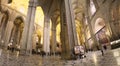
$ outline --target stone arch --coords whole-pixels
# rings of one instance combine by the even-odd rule
[[[22,34],[24,26],[24,21],[22,17],[23,16],[17,16],[13,22],[14,25],[13,26],[10,37],[9,42],[12,41],[13,41],[13,45],[19,45],[22,37]]]
[[[59,9],[57,9],[54,11],[53,12],[51,16],[52,23],[54,21],[57,22],[58,19],[60,15]],[[58,23],[56,23],[56,24],[57,24]]]
[[[50,33],[51,31],[50,42],[50,50],[51,54],[55,53],[57,51],[55,50],[57,45],[56,46],[57,42],[57,31],[59,31],[55,29],[57,29],[57,24],[59,23],[58,20],[59,14],[59,10],[57,9],[53,11],[50,17],[51,19],[51,29]]]
[[[109,39],[107,33],[106,35],[107,30],[106,23],[105,25],[105,20],[104,19],[99,17],[99,18],[96,19],[94,26],[94,32],[98,41],[100,44],[109,43]]]
[[[97,18],[94,25],[94,33],[96,33],[105,26],[105,20],[102,18]]]
[[[20,25],[23,21],[24,24],[24,18],[23,20],[22,16],[17,16],[14,21],[15,26],[16,25]],[[15,21],[18,20],[20,21]]]
[[[75,22],[76,31],[77,33],[78,45],[82,45],[84,41],[82,40],[83,36],[82,29],[81,31],[82,27],[82,22],[83,18],[84,8],[83,4],[81,4],[81,2],[77,0],[73,0],[75,1],[72,1],[72,6],[75,19],[74,23]],[[84,2],[84,1],[83,0],[83,2]]]

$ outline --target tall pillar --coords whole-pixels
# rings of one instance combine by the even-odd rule
[[[86,27],[84,22],[86,21],[85,14],[83,14],[83,18],[81,24],[82,22],[83,27],[82,32],[84,36],[85,40],[85,50],[88,51],[88,46],[89,48],[88,43],[89,45],[87,38],[86,31]]]
[[[62,43],[62,58],[65,59],[71,59],[73,56],[73,50],[75,45],[78,45],[77,36],[75,23],[74,14],[73,12],[71,0],[64,0],[63,2],[62,0],[61,11],[61,23],[62,21],[61,26],[61,33],[62,37],[61,35]]]
[[[34,34],[33,38],[32,42],[33,40],[32,45],[32,49],[36,51],[36,45],[37,41],[35,40],[39,40],[36,38],[38,37],[37,34]]]
[[[0,25],[1,25],[3,16],[3,15],[0,11]],[[1,27],[1,26],[0,26],[0,27]]]
[[[20,33],[21,35],[20,27],[18,32],[17,39],[17,43],[16,41],[17,45],[20,45]]]
[[[45,15],[44,20],[44,29],[43,33],[44,31],[43,36],[43,50],[47,53],[51,52],[50,51],[50,21],[49,17]]]
[[[51,47],[51,52],[54,53],[55,53],[56,47],[56,21],[53,21],[52,24],[52,35],[51,38],[52,36],[51,42],[52,40],[51,44],[52,42]]]
[[[88,23],[88,25],[90,32],[91,37],[94,43],[93,45],[93,49],[96,50],[97,50],[97,47],[99,44],[94,33],[94,29],[93,31],[91,21],[88,11],[90,10],[88,10],[89,6],[88,1],[86,1],[86,6],[85,11],[87,12],[85,12]]]
[[[16,25],[14,25],[13,30],[11,36],[11,37],[13,41],[13,45],[15,46],[17,37],[16,38],[17,32],[16,33],[17,28]]]
[[[89,17],[90,16],[87,16],[88,24],[90,30],[90,34],[92,39],[94,43],[93,44],[93,50],[97,50],[97,47],[99,44],[94,33],[93,29],[92,28],[91,21]]]
[[[8,21],[8,22],[5,33],[4,38],[5,43],[4,44],[5,49],[7,49],[7,45],[8,45],[11,33],[13,26],[14,25],[12,21]]]
[[[23,32],[21,43],[21,54],[29,54],[27,55],[31,54],[32,46],[31,42],[32,44],[32,38],[34,27],[34,23],[36,8],[37,0],[30,0],[29,3],[28,11],[26,20]]]

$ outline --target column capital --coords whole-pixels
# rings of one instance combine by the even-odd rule
[[[37,5],[37,0],[30,0],[29,3],[29,7],[36,7]]]
[[[50,23],[50,18],[47,16],[45,16],[44,19],[44,23]]]

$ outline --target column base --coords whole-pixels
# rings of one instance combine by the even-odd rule
[[[62,54],[61,57],[62,60],[71,60],[75,59],[75,56],[71,54]]]
[[[0,44],[0,48],[6,50],[7,50],[7,46],[5,46],[2,44],[1,46]]]
[[[30,55],[28,56],[32,55],[32,50],[26,50],[26,55]]]
[[[27,50],[24,49],[20,50],[20,55],[26,55],[26,51]]]
[[[61,56],[61,59],[64,60],[73,60],[77,58],[74,56],[68,56],[70,57],[66,56],[67,57],[63,56],[65,57]]]
[[[32,54],[30,50],[28,50],[22,49],[24,50],[20,50],[20,55],[31,55]]]

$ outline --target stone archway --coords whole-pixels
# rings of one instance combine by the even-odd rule
[[[94,32],[96,35],[97,40],[102,40],[100,39],[105,38],[105,22],[103,18],[97,18],[95,22],[94,28]],[[100,35],[101,35],[101,36],[100,37]]]
[[[59,9],[57,9],[53,11],[51,17],[51,31],[50,44],[50,50],[51,54],[54,54],[58,52],[58,49],[56,49],[60,47],[57,47],[57,42],[60,42],[59,38],[60,40],[60,33],[59,35],[60,31],[60,14]]]
[[[13,45],[19,45],[20,43],[20,41],[21,39],[24,26],[24,22],[22,18],[23,17],[17,17],[14,21],[13,25],[14,23],[14,25],[12,29],[11,34],[9,41],[9,42],[12,41],[13,41]]]
[[[105,24],[105,20],[102,18],[97,18],[94,26],[94,32],[96,37],[99,44],[97,48],[99,48],[99,46],[105,44],[103,45],[108,44],[109,45],[110,44],[109,41],[108,35],[106,34],[107,30],[107,28]]]
[[[95,22],[94,33],[96,33],[105,26],[105,22],[103,18],[97,18],[97,20]]]

